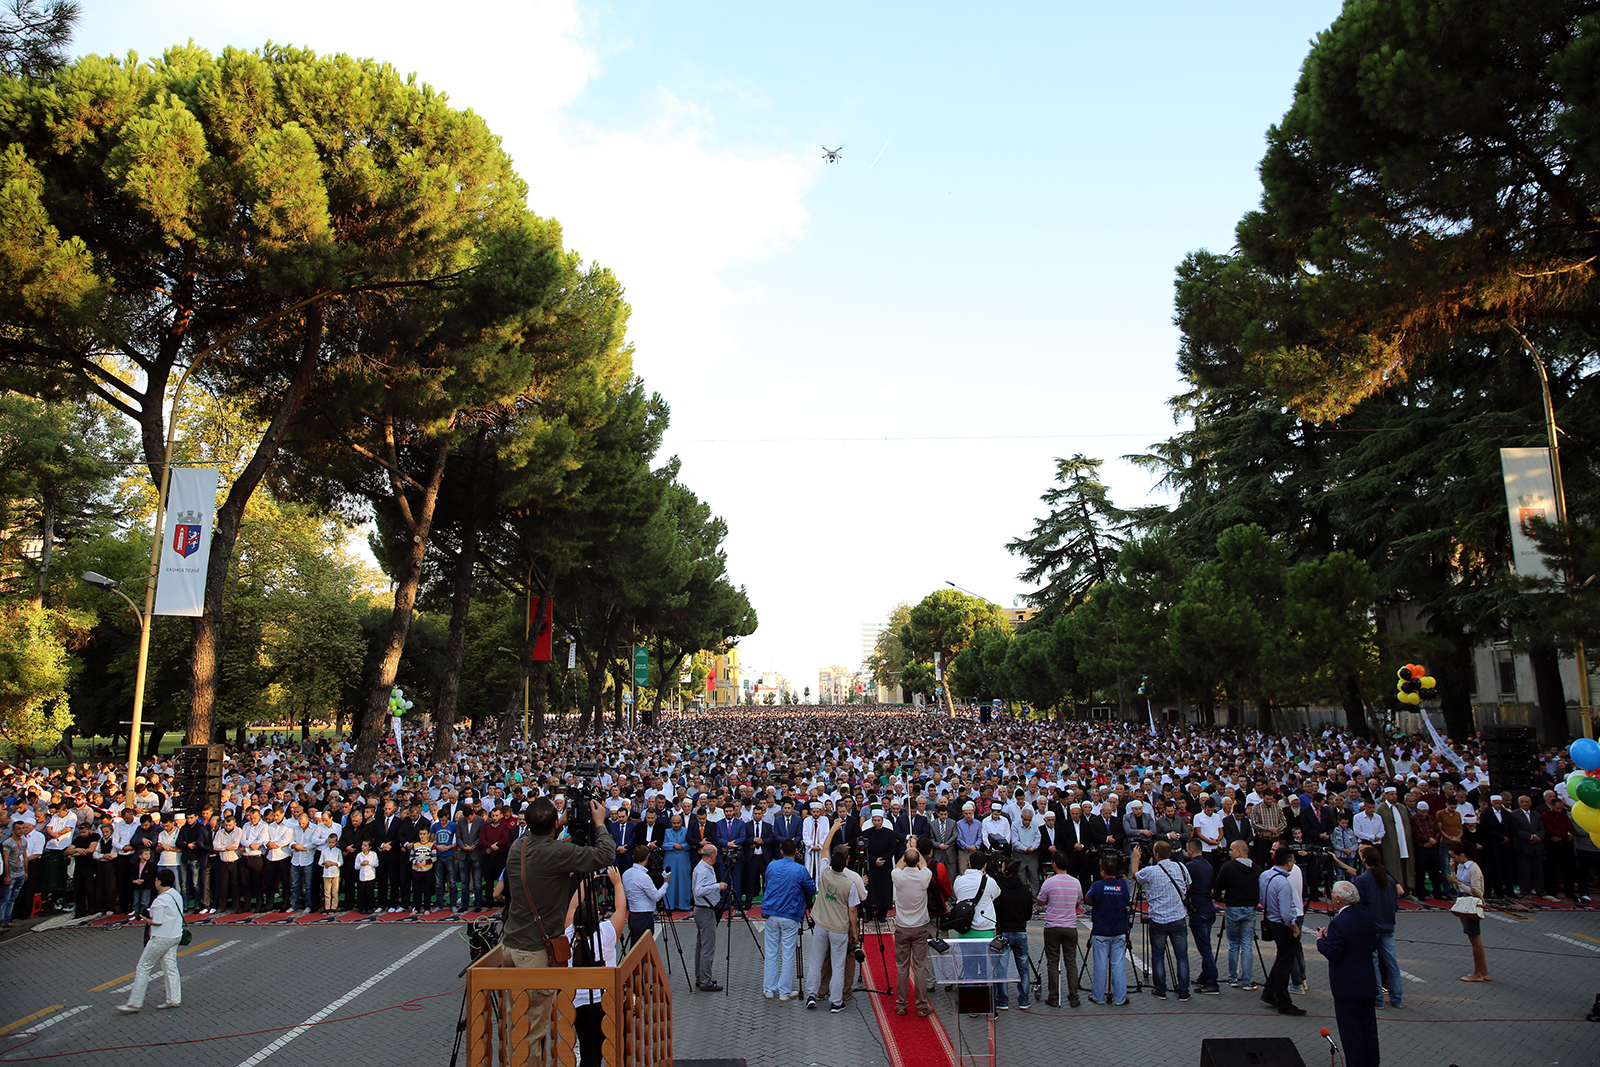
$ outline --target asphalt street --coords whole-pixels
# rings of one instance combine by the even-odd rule
[[[154,982],[143,1014],[118,1015],[140,948],[140,933],[130,928],[37,930],[0,942],[0,1061],[111,1067],[137,1057],[169,1067],[366,1064],[441,1067],[449,1062],[467,950],[461,923],[391,922],[199,928],[182,960],[183,1006],[177,1011],[155,1011],[165,989]],[[1600,1064],[1600,1025],[1583,1020],[1600,988],[1600,916],[1585,912],[1542,912],[1525,916],[1494,914],[1483,925],[1493,983],[1463,984],[1456,978],[1471,969],[1466,945],[1454,916],[1433,912],[1402,914],[1397,934],[1405,1007],[1379,1012],[1384,1063],[1502,1067]],[[1005,1012],[997,1020],[999,1063],[1018,1066],[1069,1061],[1112,1067],[1194,1067],[1203,1037],[1289,1036],[1310,1065],[1328,1061],[1318,1028],[1335,1025],[1325,973],[1306,932],[1311,992],[1294,1000],[1310,1012],[1304,1019],[1279,1016],[1258,1003],[1257,993],[1233,990],[1183,1003],[1130,992],[1130,1006]],[[727,974],[728,993],[689,993],[672,938],[662,936],[674,977],[675,1053],[679,1059],[744,1056],[753,1067],[854,1067],[890,1063],[866,993],[857,993],[844,1013],[806,1012],[802,1002],[765,1001],[760,994],[760,960],[751,934],[739,922],[718,948],[718,980]],[[684,955],[693,959],[694,925],[679,923]],[[953,1032],[953,1006],[937,993],[940,1016]],[[1040,937],[1034,934],[1032,952],[1042,962]]]

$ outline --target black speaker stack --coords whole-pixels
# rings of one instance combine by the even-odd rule
[[[1201,1067],[1306,1067],[1293,1039],[1282,1037],[1258,1038],[1226,1039],[1207,1038],[1202,1041]]]
[[[204,805],[209,803],[215,812],[220,812],[220,795],[222,784],[224,746],[219,744],[179,746],[174,753],[175,765],[173,788],[173,807],[175,811],[200,813]]]
[[[1483,744],[1490,786],[1495,793],[1511,792],[1514,798],[1525,792],[1537,795],[1539,785],[1538,770],[1538,750],[1534,728],[1529,726],[1498,726],[1484,728]]]

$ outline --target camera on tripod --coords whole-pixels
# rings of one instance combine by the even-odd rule
[[[659,844],[655,842],[647,843],[648,853],[645,866],[646,872],[655,886],[659,888],[665,882],[664,865],[664,852]]]
[[[1003,860],[1010,857],[1013,848],[1012,843],[1007,837],[999,834],[988,834],[987,839],[988,849],[990,853]]]
[[[743,846],[736,844],[727,844],[722,851],[722,858],[728,863],[736,863],[740,862],[744,859]]]
[[[568,837],[575,845],[590,846],[596,842],[598,828],[594,825],[590,810],[591,802],[603,803],[602,795],[592,782],[600,770],[598,764],[591,762],[579,762],[572,770],[580,779],[578,785],[565,787],[566,827]]]

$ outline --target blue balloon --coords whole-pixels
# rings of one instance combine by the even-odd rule
[[[1600,742],[1589,738],[1584,738],[1573,742],[1569,749],[1572,760],[1577,766],[1585,771],[1593,771],[1600,768]]]

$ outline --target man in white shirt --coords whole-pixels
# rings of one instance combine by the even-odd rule
[[[1012,839],[1010,819],[999,806],[991,807],[989,812],[982,821],[983,843],[984,848],[988,848],[992,837],[998,836],[1009,843]]]
[[[147,986],[159,964],[165,975],[167,1000],[156,1007],[163,1009],[177,1009],[181,1001],[181,986],[176,953],[182,937],[184,922],[184,904],[175,886],[175,873],[170,869],[164,868],[157,871],[156,882],[161,889],[141,922],[150,927],[150,936],[140,956],[128,1001],[116,1009],[124,1014],[137,1013],[142,1009]]]
[[[1000,889],[995,879],[986,875],[985,867],[990,855],[984,851],[976,851],[969,857],[967,870],[952,884],[952,894],[955,901],[975,899],[975,909],[972,930],[976,932],[993,932],[996,924],[994,901],[1000,894]],[[983,891],[979,895],[980,884]]]
[[[1382,819],[1377,815],[1373,801],[1367,798],[1363,801],[1361,811],[1357,813],[1352,821],[1352,827],[1362,845],[1369,844],[1380,846],[1385,834],[1385,829]]]

